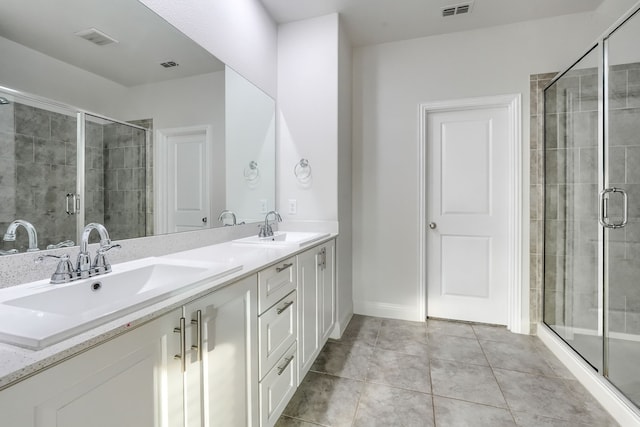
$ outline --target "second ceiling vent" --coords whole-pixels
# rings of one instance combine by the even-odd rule
[[[447,17],[457,15],[470,13],[473,6],[473,2],[469,2],[465,3],[448,6],[442,8],[442,16]]]

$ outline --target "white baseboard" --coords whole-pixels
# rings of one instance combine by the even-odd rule
[[[346,312],[342,318],[337,320],[331,333],[330,338],[335,339],[340,339],[345,330],[354,314],[353,312]]]
[[[417,307],[383,303],[370,301],[354,301],[354,313],[356,314],[394,319],[413,321],[425,321],[421,319]]]
[[[613,417],[619,423],[623,426],[636,426],[640,425],[640,411],[609,383],[605,378],[595,371],[579,356],[551,330],[545,324],[539,324],[537,328],[537,335],[541,340],[550,350],[560,360],[588,391],[592,394]]]

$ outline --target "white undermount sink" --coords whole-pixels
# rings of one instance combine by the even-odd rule
[[[234,240],[231,243],[245,244],[249,244],[265,246],[277,246],[298,247],[302,247],[329,236],[329,233],[303,232],[277,231],[273,236],[267,237],[252,236],[245,238]]]
[[[205,280],[214,280],[238,271],[242,266],[211,262],[198,262],[148,258],[116,265],[110,273],[65,284],[52,285],[46,280],[0,291],[0,341],[32,349],[40,349],[141,308],[185,291]]]

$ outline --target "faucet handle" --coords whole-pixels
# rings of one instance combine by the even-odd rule
[[[93,274],[102,274],[111,272],[111,264],[107,261],[106,256],[106,252],[112,249],[117,249],[121,248],[121,244],[110,244],[101,246],[98,250],[92,266]]]
[[[55,255],[46,254],[36,258],[35,263],[40,263],[44,262],[47,258],[51,258],[58,259],[59,261],[55,272],[52,274],[50,283],[55,284],[67,283],[71,281],[75,278],[75,272],[69,256],[68,254],[64,254],[59,256]]]

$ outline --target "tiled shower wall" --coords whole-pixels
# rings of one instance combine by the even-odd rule
[[[556,73],[536,74],[530,77],[530,203],[530,311],[531,333],[535,334],[538,324],[542,319],[543,277],[543,240],[544,226],[543,217],[544,213],[543,184],[544,164],[543,160],[544,124],[543,116],[544,112],[542,90],[552,80]]]
[[[573,93],[573,106],[566,110],[548,111],[546,127],[548,132],[547,177],[547,286],[548,320],[558,325],[569,319],[572,326],[592,330],[597,327],[598,314],[597,271],[597,167],[597,71],[586,69],[568,78],[560,89],[566,94]],[[625,228],[609,231],[609,326],[611,331],[636,335],[640,334],[640,287],[636,285],[640,273],[640,166],[640,63],[611,66],[610,75],[608,146],[609,186],[625,187],[629,193],[629,223]],[[542,320],[544,216],[543,183],[543,142],[544,130],[542,90],[556,74],[531,75],[531,168],[530,172],[531,216],[531,326],[533,332],[536,323]],[[582,210],[582,215],[573,215]]]
[[[2,235],[11,221],[21,219],[31,222],[38,231],[39,248],[76,238],[76,217],[66,214],[65,195],[76,191],[77,121],[74,114],[67,115],[14,102],[6,105],[0,105],[0,249],[8,250],[14,248],[24,251],[28,247],[26,231],[19,229],[17,242],[1,242]],[[152,207],[152,171],[149,160],[152,156],[151,145],[147,146],[145,132],[128,126],[87,120],[86,124],[85,175],[86,179],[85,222],[99,222],[105,224],[113,240],[145,236],[153,234]],[[151,119],[135,122],[141,126],[152,126]]]

